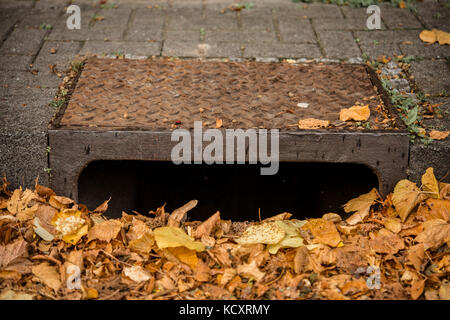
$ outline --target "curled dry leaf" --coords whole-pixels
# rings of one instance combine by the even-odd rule
[[[353,215],[349,217],[346,221],[349,225],[354,225],[363,221],[365,217],[369,215],[370,208],[378,198],[378,192],[374,187],[371,191],[358,197],[347,202],[344,206],[344,212],[348,213],[356,211]]]
[[[63,209],[70,207],[68,206],[70,205],[74,203],[75,202],[71,199],[63,196],[60,196],[52,195],[49,200],[49,204],[53,207],[60,210]]]
[[[218,211],[210,217],[198,226],[199,227],[195,230],[194,237],[196,238],[200,238],[205,235],[205,236],[209,236],[213,230],[218,224],[220,221],[220,212]]]
[[[368,105],[360,106],[355,105],[349,108],[345,108],[341,109],[339,119],[342,121],[348,121],[352,120],[357,121],[365,121],[369,119],[370,115],[370,110]]]
[[[106,200],[92,211],[95,213],[99,213],[101,214],[107,211],[108,207],[108,204],[111,199],[111,198],[107,200]]]
[[[323,244],[328,245],[332,247],[337,247],[342,240],[336,227],[334,223],[330,221],[327,221],[323,219],[319,218],[320,219],[309,219],[307,223],[302,227],[302,229],[311,233],[313,237],[312,242],[318,244]]]
[[[181,223],[185,221],[186,219],[187,212],[194,208],[197,205],[198,201],[196,200],[192,200],[187,203],[181,207],[173,211],[169,217],[168,223],[167,226],[170,227],[178,227]]]
[[[422,190],[428,193],[429,196],[434,198],[438,198],[440,197],[439,192],[439,184],[434,175],[434,169],[430,167],[428,168],[427,168],[425,173],[422,177],[421,179],[422,185]]]

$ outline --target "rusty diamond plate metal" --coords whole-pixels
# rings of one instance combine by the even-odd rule
[[[63,128],[93,127],[97,129],[165,129],[174,127],[192,128],[195,120],[202,120],[205,127],[215,127],[217,119],[221,119],[224,128],[278,128],[286,130],[298,130],[296,126],[299,119],[306,118],[330,120],[331,124],[338,123],[340,109],[350,107],[356,103],[368,104],[372,111],[370,121],[375,127],[387,116],[386,109],[375,87],[371,82],[366,65],[320,64],[305,64],[295,65],[287,63],[233,62],[159,59],[139,60],[89,58],[86,63],[73,93],[59,124]],[[298,107],[298,103],[309,103],[307,108]]]

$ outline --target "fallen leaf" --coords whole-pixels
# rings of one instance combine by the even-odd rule
[[[60,289],[61,285],[60,275],[57,269],[57,267],[51,266],[50,266],[48,262],[44,262],[40,264],[32,267],[32,273],[43,283],[54,290],[56,292]]]
[[[70,244],[75,245],[79,242],[82,237],[88,233],[88,225],[86,220],[81,217],[81,211],[75,210],[66,209],[55,214],[51,221],[51,223],[55,228],[62,240]]]
[[[425,174],[423,175],[421,179],[422,185],[422,190],[430,193],[429,196],[435,198],[439,198],[439,185],[434,175],[434,171],[432,167],[428,168],[427,167]]]
[[[343,207],[345,212],[348,213],[356,211],[353,215],[349,217],[346,221],[349,225],[354,225],[363,221],[363,219],[367,217],[369,213],[370,208],[373,204],[378,198],[378,192],[374,187],[371,191],[347,202]]]
[[[136,282],[140,282],[147,281],[151,279],[151,275],[142,268],[143,267],[137,266],[134,266],[130,267],[124,267],[123,272],[125,276]]]
[[[265,273],[259,270],[257,265],[255,261],[250,262],[252,263],[246,264],[242,264],[237,267],[237,273],[244,276],[248,278],[253,278],[257,281],[261,281],[264,277]]]
[[[403,223],[410,213],[422,199],[420,196],[420,191],[416,184],[408,180],[404,179],[397,183],[394,189],[392,200],[396,210],[400,217]]]
[[[111,198],[105,201],[92,211],[95,213],[101,213],[101,214],[107,211],[108,207],[108,204],[111,199]]]
[[[0,246],[0,266],[5,267],[16,259],[23,256],[27,253],[27,247],[28,243],[25,240],[21,239],[16,240],[16,241],[5,246]]]
[[[425,255],[424,245],[422,244],[418,244],[414,246],[413,246],[408,249],[407,258],[408,262],[413,265],[417,272],[421,272],[421,268]]]
[[[374,238],[369,240],[369,247],[374,251],[378,253],[395,254],[399,251],[404,249],[405,247],[403,239],[398,235],[386,229],[381,229],[378,233]]]
[[[173,227],[161,227],[154,229],[153,233],[157,244],[160,249],[166,248],[170,248],[182,246],[200,252],[205,250],[204,244],[199,241],[195,241],[192,237],[188,236],[182,229]]]
[[[395,233],[399,233],[402,229],[402,225],[400,220],[395,218],[387,218],[383,220],[383,225],[384,223],[385,228]]]
[[[448,137],[450,133],[450,131],[445,131],[431,130],[429,134],[429,136],[431,139],[438,140],[442,140]]]
[[[319,218],[317,219],[309,219],[307,223],[303,227],[302,225],[302,229],[311,233],[313,237],[312,241],[315,243],[328,245],[332,247],[337,247],[342,240],[336,227],[333,222],[324,220],[324,219]]]
[[[219,128],[221,128],[223,125],[223,121],[221,119],[217,118],[216,119],[216,126],[214,127]]]
[[[443,281],[439,289],[439,298],[442,300],[450,300],[450,283],[447,281]]]
[[[436,34],[432,31],[427,30],[423,30],[419,35],[419,38],[423,41],[428,43],[432,43],[436,42],[437,38]]]
[[[51,196],[49,200],[49,204],[53,207],[59,210],[64,209],[70,207],[68,206],[72,204],[75,202],[71,199],[66,197],[53,195],[54,196]]]
[[[152,233],[148,232],[145,232],[140,238],[133,240],[128,243],[128,247],[133,251],[140,253],[148,254],[151,251],[155,241],[154,240]]]
[[[307,119],[303,119],[299,120],[298,125],[299,129],[316,129],[328,127],[330,123],[330,121],[326,120],[322,120],[311,118],[305,118]]]
[[[93,240],[97,240],[109,242],[117,236],[121,230],[122,226],[121,222],[117,220],[108,220],[106,221],[95,225],[89,230],[88,237],[88,242]]]
[[[266,244],[275,244],[281,241],[285,236],[285,231],[278,226],[275,222],[269,222],[258,225],[253,225],[247,228],[244,232],[241,237],[235,240],[238,244],[259,244],[257,243]]]
[[[349,108],[345,108],[341,109],[339,119],[342,121],[348,121],[352,120],[359,121],[365,121],[369,119],[370,115],[370,110],[368,105],[360,106],[355,105]]]
[[[430,198],[425,201],[421,203],[417,211],[417,218],[423,219],[423,221],[434,219],[441,219],[448,222],[450,221],[450,201],[446,200]]]
[[[270,254],[276,254],[280,248],[285,248],[287,247],[296,248],[304,245],[304,239],[300,236],[299,227],[300,227],[307,223],[307,221],[303,221],[299,224],[289,220],[284,221],[276,221],[277,226],[281,228],[285,233],[285,237],[279,242],[275,244],[268,244],[267,248]]]
[[[426,280],[414,280],[412,281],[411,290],[411,297],[413,300],[417,300],[422,294],[424,289],[425,283]]]
[[[34,232],[44,240],[47,241],[52,241],[54,238],[54,236],[44,228],[42,226],[38,217],[35,217],[34,222],[34,229],[33,227]]]
[[[199,225],[197,229],[195,230],[194,235],[195,238],[200,238],[205,235],[209,236],[213,230],[220,221],[220,212],[218,211],[210,217]]]
[[[442,31],[437,29],[433,29],[433,30],[436,35],[437,40],[440,45],[450,45],[450,33]]]
[[[197,205],[198,201],[196,200],[192,200],[187,203],[181,207],[173,211],[169,217],[168,223],[167,226],[170,227],[178,227],[181,223],[185,221],[186,219],[187,212],[194,208]]]
[[[423,223],[424,229],[415,239],[416,242],[422,243],[425,245],[425,249],[430,249],[428,248],[436,249],[445,243],[450,241],[450,224],[445,221],[441,219],[433,219]]]
[[[29,294],[22,292],[16,292],[10,289],[1,294],[0,296],[0,300],[33,300],[34,295]]]
[[[192,250],[182,246],[178,247],[170,248],[167,249],[183,263],[184,263],[190,267],[194,270],[196,269],[198,262],[198,258],[195,250]]]

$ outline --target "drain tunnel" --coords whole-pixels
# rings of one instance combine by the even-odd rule
[[[170,212],[193,199],[198,199],[198,205],[188,215],[191,220],[204,219],[219,210],[223,219],[231,219],[235,221],[258,220],[258,209],[261,213],[261,218],[266,218],[282,212],[290,212],[297,218],[318,217],[327,212],[344,213],[341,206],[347,201],[378,186],[377,176],[368,167],[358,164],[281,162],[278,174],[271,176],[261,176],[259,165],[176,165],[167,161],[93,161],[83,170],[78,180],[78,200],[92,209],[106,199],[111,198],[109,209],[106,214],[110,217],[120,217],[122,211],[129,213],[133,210],[145,214],[166,203],[166,211]]]

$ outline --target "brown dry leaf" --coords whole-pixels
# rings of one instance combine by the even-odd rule
[[[0,271],[0,279],[9,280],[16,282],[20,280],[22,276],[19,272],[12,270],[2,270],[4,271]]]
[[[405,245],[403,239],[398,235],[386,229],[381,229],[378,233],[373,239],[369,240],[369,247],[376,252],[379,253],[396,254],[400,250],[404,249]]]
[[[422,243],[425,245],[425,249],[436,249],[445,243],[450,242],[450,224],[445,221],[441,219],[433,219],[423,223],[424,229],[415,239],[416,242]]]
[[[413,280],[411,286],[411,297],[413,300],[417,300],[422,294],[424,289],[426,279],[421,280],[421,279],[419,280]]]
[[[349,108],[345,108],[341,109],[339,119],[342,121],[348,121],[352,120],[357,121],[365,121],[369,119],[370,115],[370,110],[368,105],[360,106],[356,105]]]
[[[0,265],[1,267],[5,267],[16,259],[23,256],[27,253],[27,247],[28,243],[23,239],[18,239],[16,241],[5,246],[0,246]]]
[[[184,263],[194,270],[197,268],[198,260],[198,258],[195,250],[192,250],[182,246],[179,247],[169,248],[166,249],[168,250],[183,263]]]
[[[246,264],[242,264],[237,267],[237,273],[244,276],[248,278],[253,278],[257,281],[261,281],[264,277],[265,273],[259,270],[257,265],[255,261],[250,262],[252,263]]]
[[[440,197],[439,192],[439,186],[438,182],[435,177],[434,173],[434,169],[432,167],[428,167],[430,168],[427,168],[425,173],[422,177],[421,179],[422,185],[422,190],[429,193],[428,195],[433,198],[438,198]]]
[[[111,198],[105,201],[92,211],[95,213],[99,213],[101,214],[107,211],[108,207],[108,204],[111,199]]]
[[[313,238],[313,243],[323,244],[328,245],[332,247],[337,247],[342,240],[336,227],[334,223],[330,221],[327,221],[323,219],[319,218],[320,219],[309,219],[305,225],[301,227],[303,230],[308,231],[312,234]]]
[[[303,246],[296,249],[296,254],[294,258],[294,271],[298,274],[302,274],[312,269],[309,265],[309,254],[308,249],[304,246]]]
[[[434,31],[424,30],[419,34],[419,37],[422,41],[433,44],[432,43],[436,42],[437,38],[437,37]]]
[[[396,218],[387,218],[383,220],[383,225],[384,223],[385,228],[395,233],[399,233],[402,229],[402,225],[400,220]]]
[[[199,225],[197,229],[195,230],[194,235],[195,238],[202,238],[205,234],[205,236],[209,236],[214,229],[220,221],[220,212],[218,211],[210,217]]]
[[[36,182],[35,189],[35,191],[39,196],[47,199],[52,196],[55,195],[55,192],[51,189],[47,187],[40,185]]]
[[[88,236],[88,242],[93,240],[97,240],[109,242],[116,237],[119,233],[122,227],[122,223],[118,220],[108,220],[98,224],[94,225],[89,231]]]
[[[64,209],[64,210],[56,213],[52,218],[51,223],[55,228],[58,234],[64,242],[75,245],[80,241],[82,237],[88,233],[88,229],[89,227],[86,220],[80,217],[82,214],[80,210]]]
[[[223,121],[221,119],[217,118],[216,119],[216,123],[215,127],[217,128],[221,128],[223,125]]]
[[[0,294],[0,300],[33,300],[34,295],[29,294],[22,292],[16,292],[10,289],[7,289],[7,290]]]
[[[51,196],[49,200],[49,204],[53,207],[59,210],[64,209],[70,207],[68,206],[72,204],[75,202],[71,199],[66,197],[53,195],[54,196]]]
[[[440,193],[440,197],[441,199],[450,200],[450,183],[445,183],[441,182],[439,183]]]
[[[43,283],[54,290],[56,292],[60,289],[61,285],[60,275],[57,268],[58,267],[50,266],[48,262],[44,262],[40,264],[32,267],[32,273]]]
[[[439,298],[442,300],[450,300],[450,284],[449,282],[444,280],[441,285],[439,289]]]
[[[305,118],[307,119],[303,119],[299,120],[298,125],[299,129],[314,129],[325,128],[329,126],[330,122],[331,121],[326,120],[322,120],[311,118]]]
[[[232,268],[226,268],[222,276],[219,281],[219,285],[222,287],[226,286],[236,275],[237,273],[236,269]]]
[[[133,240],[128,243],[128,247],[133,251],[140,253],[147,254],[151,251],[154,244],[155,243],[153,235],[149,232],[145,232],[140,238]]]
[[[173,211],[169,217],[168,223],[167,226],[170,227],[178,227],[181,223],[185,221],[186,219],[187,212],[194,208],[197,205],[198,201],[196,200],[192,200],[187,203],[181,207]]]
[[[363,278],[358,278],[360,279],[351,280],[344,283],[340,288],[343,294],[347,296],[350,295],[360,294],[364,293],[368,291],[367,283],[366,282]]]
[[[10,199],[7,203],[7,207],[8,211],[14,215],[24,211],[28,209],[28,206],[31,201],[37,198],[37,195],[32,191],[28,189],[22,192],[22,189],[16,189]]]
[[[94,288],[84,288],[82,285],[81,289],[82,287],[83,294],[82,299],[90,300],[91,299],[97,299],[99,295],[97,290]]]
[[[271,217],[267,218],[261,221],[264,223],[265,222],[270,222],[283,220],[287,220],[291,218],[292,214],[287,212],[284,212]]]
[[[400,217],[403,223],[410,213],[422,199],[419,188],[415,185],[417,184],[405,179],[397,183],[394,189],[392,200],[396,210]]]
[[[139,266],[134,266],[130,267],[124,267],[123,272],[124,275],[130,279],[136,282],[141,282],[146,281],[151,279],[151,275],[141,267]]]
[[[417,245],[410,247],[407,254],[407,259],[409,263],[413,265],[417,272],[421,272],[422,266],[423,261],[425,257],[425,253],[424,246],[423,244],[417,244]]]
[[[445,221],[450,221],[450,201],[446,200],[436,199],[431,198],[421,203],[417,211],[417,218],[423,219],[423,221],[434,219],[441,219]]]
[[[378,198],[378,192],[374,187],[371,191],[358,197],[347,202],[344,206],[344,212],[348,213],[356,211],[353,215],[349,217],[346,221],[349,225],[354,225],[363,221],[364,218],[368,216],[370,208],[373,204]]]
[[[429,134],[429,137],[432,139],[437,140],[441,140],[445,139],[449,136],[450,132],[450,131],[445,131],[431,130]]]

